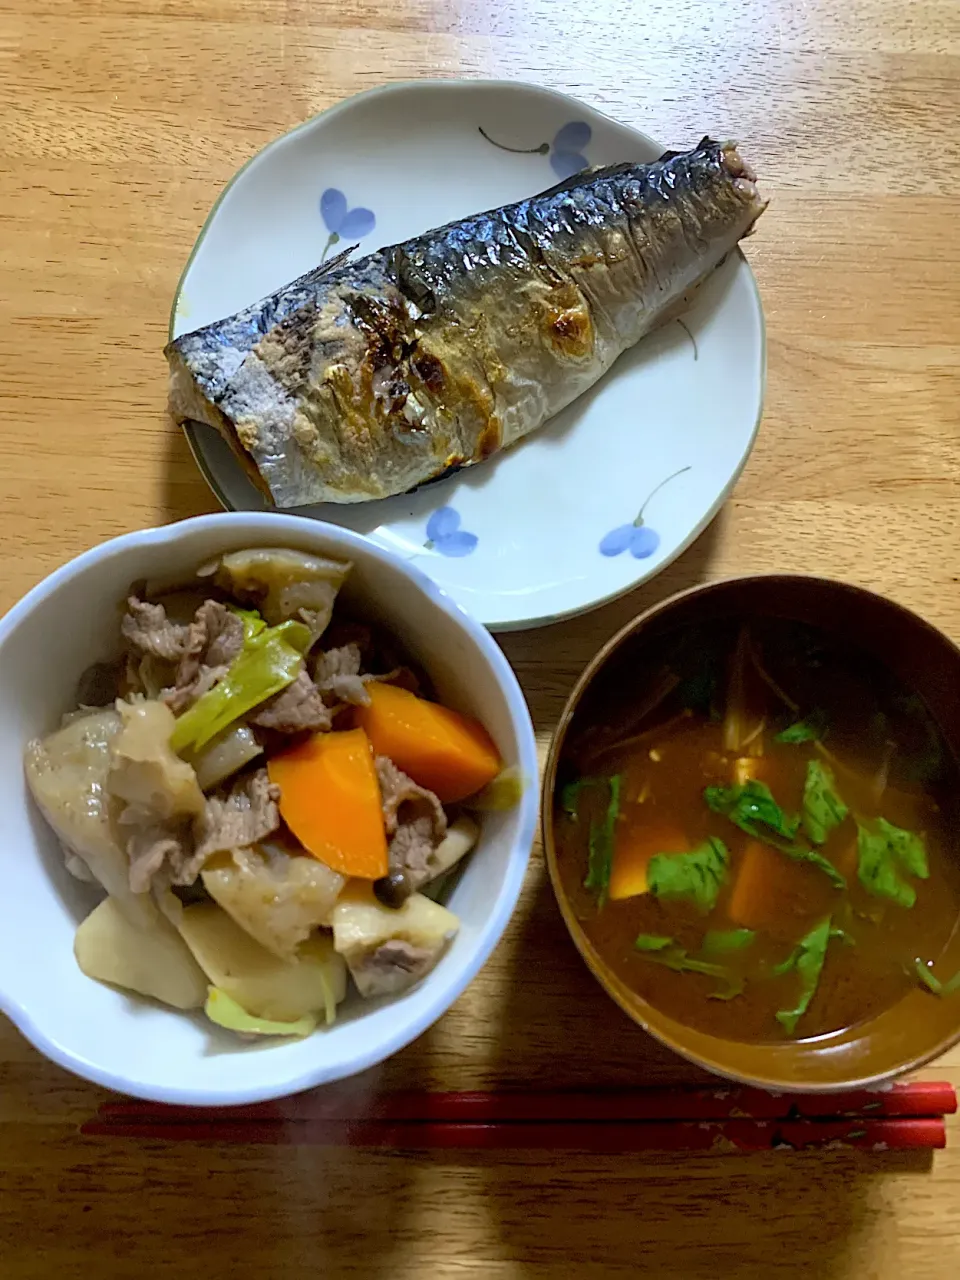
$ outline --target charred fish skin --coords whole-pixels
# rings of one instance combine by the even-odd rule
[[[473,465],[534,430],[594,384],[623,352],[669,316],[751,229],[764,208],[752,173],[733,144],[704,139],[698,147],[645,165],[622,164],[586,171],[530,199],[459,221],[353,262],[338,261],[310,273],[235,316],[178,339],[166,348],[171,367],[171,408],[178,420],[198,419],[219,427],[275,506],[285,508],[326,501],[356,502],[403,493],[459,466]]]

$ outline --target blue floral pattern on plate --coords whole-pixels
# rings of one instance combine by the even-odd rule
[[[651,500],[666,484],[692,468],[688,465],[678,470],[659,483],[646,498],[633,522],[618,526],[606,534],[601,540],[598,548],[601,554],[607,557],[615,557],[628,550],[635,559],[647,559],[656,552],[660,544],[660,536],[656,531],[645,524],[644,513]]]
[[[423,544],[427,550],[437,550],[440,554],[453,558],[458,558],[468,555],[474,551],[478,544],[478,536],[461,529],[461,515],[451,506],[443,506],[431,514],[426,527],[427,541]]]
[[[592,137],[592,127],[584,121],[571,121],[560,128],[551,143],[545,142],[530,148],[509,146],[496,140],[480,126],[479,131],[486,140],[500,149],[518,154],[534,154],[549,155],[549,162],[558,178],[566,179],[587,168],[590,164],[584,153]]]
[[[321,216],[329,234],[321,259],[323,263],[331,247],[343,240],[360,240],[374,230],[376,223],[375,215],[371,210],[360,206],[350,208],[345,193],[333,187],[324,190],[321,196],[319,205]]]
[[[565,179],[587,168],[589,163],[586,157],[583,153],[591,140],[592,132],[590,125],[582,121],[573,121],[563,126],[554,137],[550,150],[550,165],[560,179]]]

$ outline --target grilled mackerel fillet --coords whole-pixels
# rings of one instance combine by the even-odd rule
[[[234,316],[180,337],[165,348],[171,369],[171,409],[178,421],[197,420],[219,428],[264,493],[281,509],[317,502],[357,502],[400,494],[454,469],[482,461],[531,432],[597,382],[621,353],[681,307],[685,298],[747,234],[764,208],[751,171],[732,145],[704,139],[697,148],[644,165],[623,164],[586,171],[530,199],[453,223],[353,262],[337,258]]]

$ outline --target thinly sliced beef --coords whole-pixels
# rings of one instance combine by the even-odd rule
[[[320,654],[317,660],[314,673],[314,680],[320,692],[329,703],[347,703],[364,706],[369,705],[369,696],[365,687],[366,678],[360,675],[362,660],[360,646],[354,642],[335,649],[330,649]]]
[[[364,683],[377,681],[397,685],[417,694],[423,684],[422,675],[406,664],[403,655],[387,632],[382,629],[348,619],[334,619],[323,636],[329,651],[355,644],[360,650],[361,658],[360,669],[364,674]]]
[[[375,667],[377,654],[373,629],[368,625],[351,620],[334,617],[324,634],[324,642],[328,649],[338,649],[353,644],[360,650],[362,667],[369,669]]]
[[[431,948],[415,945],[403,939],[395,938],[383,943],[373,951],[350,966],[351,973],[361,995],[367,998],[397,994],[411,986],[428,972],[434,965],[442,946]]]
[[[130,887],[135,894],[155,888],[193,885],[207,861],[214,853],[245,848],[267,838],[279,829],[280,823],[278,806],[279,788],[270,783],[265,768],[241,777],[229,793],[207,797],[202,814],[192,821],[175,818],[164,820],[141,808],[129,804],[120,815],[119,822],[130,867]]]
[[[439,844],[431,818],[425,814],[400,824],[389,845],[389,864],[392,871],[400,871],[404,873],[408,894],[416,890],[431,878],[430,864],[431,858]]]
[[[191,634],[188,646],[188,653],[198,649],[203,662],[210,666],[229,666],[239,655],[243,649],[244,637],[243,624],[239,616],[222,603],[207,599],[198,611],[190,630]]]
[[[264,704],[258,712],[251,717],[251,723],[258,727],[282,733],[293,733],[327,731],[332,727],[331,709],[326,705],[316,685],[304,668],[293,683]]]
[[[365,651],[360,640],[352,640],[322,652],[315,661],[314,678],[321,693],[329,705],[346,704],[365,706],[369,704],[368,684],[379,682],[393,684],[416,694],[420,688],[420,681],[414,670],[405,666],[394,666],[390,671],[374,672],[362,669],[367,665]]]
[[[189,628],[169,621],[163,605],[144,602],[132,595],[128,600],[127,610],[121,621],[121,632],[129,647],[142,656],[152,657],[167,662],[178,662],[183,656],[187,648]]]
[[[204,812],[197,824],[196,833],[196,856],[201,865],[214,853],[253,845],[267,838],[279,829],[280,819],[278,804],[281,789],[270,782],[266,769],[260,769],[240,779],[225,797],[212,796],[207,798]]]
[[[401,825],[423,816],[430,818],[432,828],[439,841],[446,832],[447,819],[442,804],[434,793],[418,785],[386,756],[377,756],[375,761],[381,792],[383,812],[387,834],[393,836]]]
[[[199,866],[195,865],[193,836],[190,825],[182,822],[163,821],[135,806],[128,806],[120,815],[118,825],[120,831],[125,833],[125,849],[130,866],[129,875],[130,888],[135,894],[145,893],[155,886],[164,888],[192,883],[199,873]]]
[[[406,897],[432,878],[431,859],[446,834],[447,820],[442,804],[434,793],[418,785],[384,756],[378,756],[375,761],[380,785],[385,826],[389,840],[389,859],[391,878],[404,889],[401,897]]]
[[[181,713],[225,676],[230,666],[242,651],[244,640],[243,625],[241,619],[220,602],[208,598],[197,611],[194,620],[189,626],[185,648],[177,669],[174,686],[164,692],[164,699],[176,714]]]

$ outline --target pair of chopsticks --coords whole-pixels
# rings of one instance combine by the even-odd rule
[[[593,1152],[743,1152],[835,1146],[871,1150],[937,1149],[946,1146],[945,1115],[957,1112],[957,1096],[950,1083],[918,1082],[878,1090],[828,1095],[776,1095],[741,1087],[710,1089],[664,1088],[578,1092],[368,1093],[349,1086],[335,1086],[276,1102],[243,1107],[202,1109],[128,1101],[106,1103],[80,1130],[87,1136],[266,1144],[298,1144],[419,1150],[470,1149],[583,1150]]]

